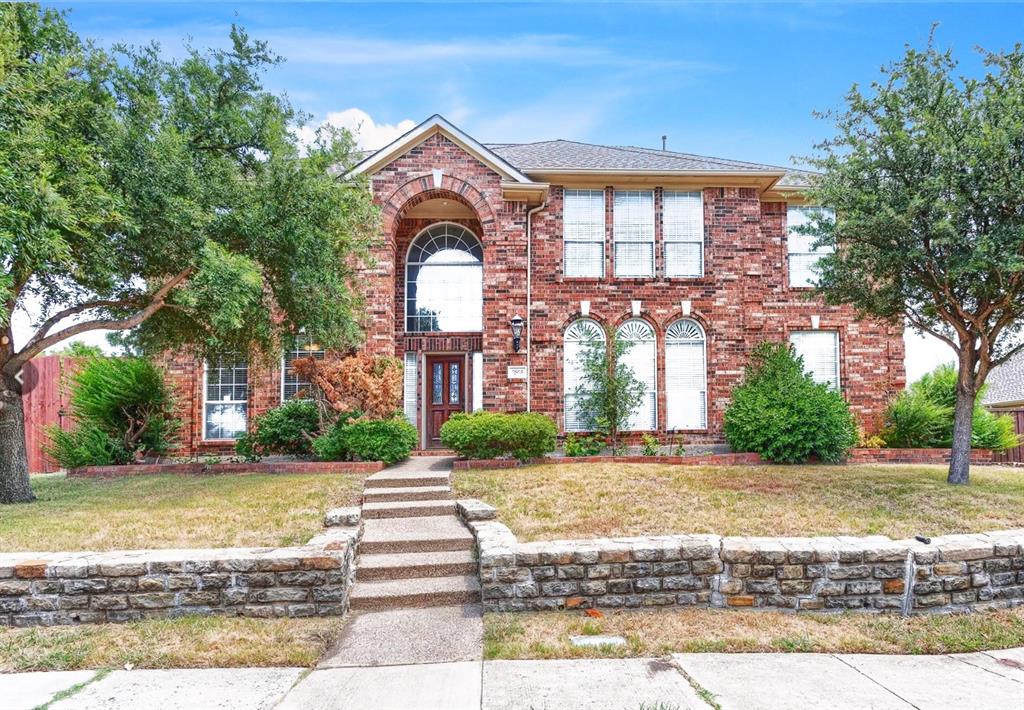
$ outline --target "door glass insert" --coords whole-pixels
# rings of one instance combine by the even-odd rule
[[[449,380],[449,404],[458,404],[460,401],[460,365],[456,362],[450,363]]]
[[[443,364],[434,362],[432,370],[432,404],[441,404],[443,393]]]

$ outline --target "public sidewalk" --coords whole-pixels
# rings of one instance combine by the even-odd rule
[[[726,709],[882,708],[934,710],[973,708],[1024,709],[1024,648],[944,656],[895,656],[824,654],[680,654],[658,659],[520,661],[462,661],[400,665],[322,667],[310,672],[300,669],[131,670],[105,674],[88,671],[0,675],[0,709],[27,710],[52,702],[52,710],[128,708],[135,710],[236,710],[313,708],[327,710],[487,709],[525,708],[558,710],[587,709],[657,710]]]

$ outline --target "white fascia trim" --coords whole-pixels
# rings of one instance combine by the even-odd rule
[[[372,172],[391,161],[395,157],[411,149],[437,132],[443,132],[469,152],[496,169],[510,179],[520,183],[533,183],[531,179],[486,147],[452,124],[440,114],[435,114],[389,144],[366,158],[355,166],[347,173],[346,177]]]

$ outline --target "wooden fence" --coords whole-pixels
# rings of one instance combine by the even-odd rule
[[[59,467],[44,454],[44,447],[47,443],[46,428],[53,424],[69,430],[71,423],[68,408],[69,391],[68,384],[69,377],[77,369],[78,359],[57,355],[33,358],[24,368],[22,401],[24,410],[29,469],[31,473],[45,473],[57,471]]]
[[[998,463],[1012,463],[1019,464],[1024,463],[1024,445],[1022,445],[1001,453],[994,453],[994,461]],[[1024,435],[1024,408],[1016,408],[1018,409],[1000,410],[992,410],[999,414],[1004,414],[1013,418],[1015,425],[1015,430],[1018,435]]]

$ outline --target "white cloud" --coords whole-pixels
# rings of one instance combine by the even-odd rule
[[[302,143],[309,146],[314,139],[317,128],[325,125],[348,129],[355,137],[359,148],[366,150],[376,150],[383,147],[416,126],[417,122],[410,119],[404,119],[394,124],[378,123],[366,112],[357,108],[349,108],[344,110],[330,113],[317,125],[308,125],[300,127],[296,133]]]

